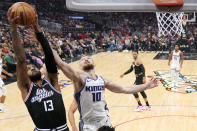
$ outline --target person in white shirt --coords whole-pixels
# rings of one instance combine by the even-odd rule
[[[183,54],[179,49],[179,44],[175,44],[174,49],[175,50],[171,52],[168,63],[169,67],[171,64],[171,75],[173,87],[177,87],[179,86],[178,83],[179,74],[183,64],[183,60],[184,58]]]
[[[6,112],[7,111],[4,107],[5,98],[6,98],[7,91],[5,87],[5,85],[2,79],[6,79],[6,76],[5,76],[1,74],[2,72],[8,76],[11,77],[13,77],[13,74],[9,73],[1,67],[3,67],[3,65],[1,55],[1,51],[0,53],[0,112]]]

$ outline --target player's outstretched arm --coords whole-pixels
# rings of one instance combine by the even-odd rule
[[[111,81],[107,80],[105,80],[106,82],[106,88],[113,92],[118,93],[132,94],[135,93],[143,91],[147,89],[150,89],[158,86],[158,82],[157,78],[154,77],[152,78],[145,84],[138,85],[128,86],[122,86]]]
[[[63,62],[61,58],[60,58],[58,54],[54,49],[53,51],[54,57],[56,62],[58,66],[66,76],[67,77],[71,80],[74,81],[78,81],[80,76],[78,72],[71,68],[70,65],[66,64],[68,63]]]
[[[13,15],[14,17],[14,11],[13,13],[11,9],[9,9],[8,14],[8,20],[11,25],[12,43],[15,55],[16,60],[17,62],[16,66],[17,74],[17,83],[20,90],[21,90],[23,99],[25,99],[26,96],[30,86],[30,80],[27,73],[27,68],[26,63],[25,52],[23,48],[17,32],[17,28],[16,21],[18,18],[14,18]]]
[[[69,108],[68,115],[69,121],[72,128],[72,131],[78,131],[75,121],[74,113],[75,113],[78,107],[76,100],[74,99],[72,103]]]
[[[123,76],[128,74],[132,72],[133,70],[133,66],[132,64],[129,70],[128,70],[119,77],[123,78]]]
[[[58,72],[55,60],[53,54],[52,50],[49,44],[47,39],[45,37],[41,29],[41,28],[38,23],[38,19],[36,17],[36,21],[37,20],[33,26],[34,30],[35,30],[35,34],[37,39],[40,43],[44,52],[45,56],[45,61],[46,71],[47,69],[46,74],[46,79],[48,79],[53,86],[59,91],[60,91],[60,88],[58,82],[58,76],[57,74]]]

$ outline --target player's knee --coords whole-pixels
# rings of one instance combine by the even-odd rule
[[[139,98],[139,96],[136,92],[135,94],[133,94],[135,98]]]
[[[143,91],[144,92],[140,92],[143,98],[147,98],[147,96],[145,92]]]
[[[1,91],[3,96],[6,96],[7,92],[7,88],[6,90],[5,86],[3,86]]]

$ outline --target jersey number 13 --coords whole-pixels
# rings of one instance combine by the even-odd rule
[[[54,109],[52,100],[46,100],[48,101],[44,101],[44,108],[46,112],[51,111],[55,110]]]

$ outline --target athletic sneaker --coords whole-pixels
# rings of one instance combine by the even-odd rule
[[[143,106],[139,106],[133,111],[138,112],[145,110],[144,109],[144,107]]]
[[[150,111],[151,111],[151,106],[145,106],[145,110]]]
[[[1,108],[0,111],[0,113],[4,113],[9,111],[5,108]]]

